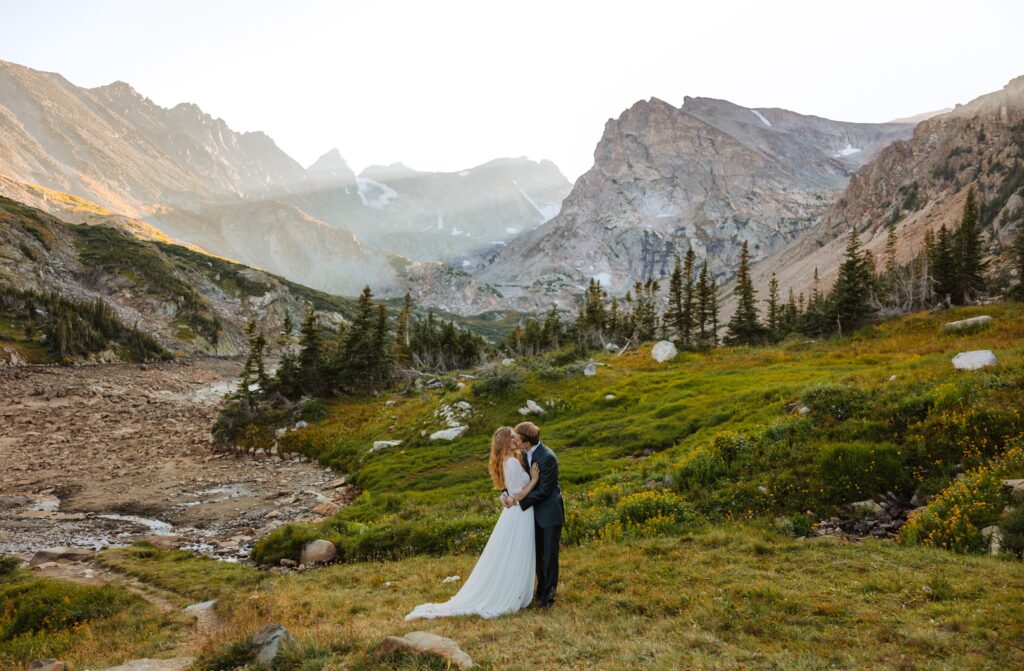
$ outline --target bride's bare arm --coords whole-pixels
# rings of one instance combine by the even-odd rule
[[[518,492],[512,497],[516,502],[520,501],[534,489],[539,480],[540,469],[539,464],[534,463],[531,468],[530,474],[532,479]]]

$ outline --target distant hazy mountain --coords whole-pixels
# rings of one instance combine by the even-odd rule
[[[498,159],[470,169],[452,173],[437,173],[416,171],[401,164],[368,167],[356,177],[335,149],[308,168],[319,189],[307,207],[323,220],[350,229],[370,247],[394,251],[419,261],[453,261],[489,246],[503,243],[521,232],[532,229],[555,216],[571,185],[550,161],[535,162],[524,158]]]
[[[595,276],[613,293],[622,294],[636,281],[663,278],[670,272],[673,256],[692,245],[699,257],[709,256],[713,271],[723,278],[734,270],[742,243],[747,240],[756,258],[762,258],[793,240],[799,233],[813,224],[839,196],[852,174],[892,141],[911,136],[912,124],[872,124],[839,122],[779,109],[749,109],[721,100],[688,97],[680,109],[658,99],[638,102],[616,119],[609,120],[595,151],[594,166],[576,182],[558,217],[515,239],[504,248],[467,269],[476,282],[491,284],[506,299],[525,307],[558,302],[568,306],[569,297]]]
[[[122,82],[87,90],[73,85],[59,75],[0,61],[0,173],[16,183],[36,184],[94,202],[116,214],[139,219],[184,242],[333,292],[356,293],[367,282],[379,289],[391,285],[412,260],[451,261],[529,229],[552,217],[571,186],[552,163],[505,158],[459,173],[421,173],[399,166],[369,168],[357,177],[334,149],[305,170],[263,133],[238,133],[190,103],[164,109]]]

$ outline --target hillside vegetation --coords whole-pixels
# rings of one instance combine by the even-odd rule
[[[680,534],[707,523],[783,516],[798,528],[838,513],[840,505],[888,492],[924,498],[942,492],[958,475],[983,466],[1020,443],[1024,428],[1020,400],[1024,387],[1024,310],[1013,303],[985,308],[960,308],[934,316],[918,314],[867,328],[846,339],[815,341],[797,338],[765,348],[722,348],[706,353],[685,353],[663,365],[651,360],[649,349],[598,357],[597,376],[585,377],[570,356],[557,354],[484,370],[460,389],[453,380],[447,390],[425,390],[379,398],[345,399],[328,406],[326,418],[280,439],[282,450],[299,450],[345,473],[364,492],[354,504],[318,526],[285,526],[255,548],[256,561],[273,563],[282,557],[296,558],[303,542],[322,535],[335,541],[346,559],[376,559],[480,549],[493,520],[496,497],[485,474],[490,435],[498,425],[515,425],[528,398],[548,411],[538,419],[545,441],[559,456],[562,485],[569,502],[565,541]],[[462,402],[472,407],[464,419],[469,431],[455,441],[432,441],[425,435],[445,427],[437,412]],[[949,361],[957,352],[992,348],[1001,363],[978,371],[956,371]],[[943,334],[942,323],[983,313],[994,316],[993,328],[967,334]],[[371,452],[374,440],[403,440],[399,447]],[[1000,461],[1002,470],[1022,468],[1017,451]],[[979,530],[967,545],[980,551],[982,544]],[[972,527],[994,522],[990,519],[976,519]]]

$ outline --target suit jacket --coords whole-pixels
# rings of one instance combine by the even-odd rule
[[[523,511],[533,507],[535,511],[535,523],[542,528],[561,526],[564,522],[564,506],[558,480],[558,462],[554,453],[542,443],[538,443],[531,460],[540,466],[539,481],[535,487],[519,504]]]

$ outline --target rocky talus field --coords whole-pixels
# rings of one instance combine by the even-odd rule
[[[186,363],[95,365],[68,368],[47,366],[0,369],[0,420],[5,428],[0,444],[0,551],[31,558],[37,550],[56,546],[95,547],[123,545],[144,537],[164,547],[186,547],[199,553],[233,561],[244,559],[257,536],[289,520],[318,517],[313,508],[336,499],[341,504],[350,493],[341,477],[296,455],[284,460],[278,455],[237,455],[214,451],[208,434],[220,399],[233,385],[240,363],[232,360],[203,359]]]

